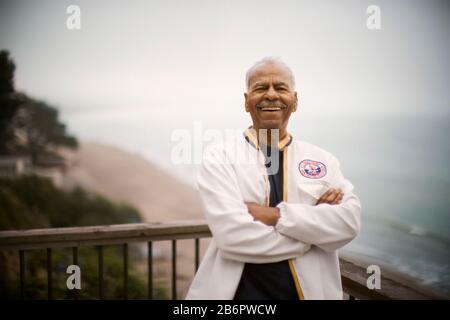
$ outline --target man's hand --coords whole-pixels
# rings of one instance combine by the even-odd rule
[[[316,205],[324,203],[332,205],[338,204],[342,201],[344,193],[343,193],[341,189],[337,188],[331,188],[323,194],[317,202]]]
[[[264,206],[254,203],[246,203],[248,210],[249,213],[253,216],[255,220],[259,221],[269,226],[273,226],[277,223],[280,216],[279,209],[275,207],[272,207]]]

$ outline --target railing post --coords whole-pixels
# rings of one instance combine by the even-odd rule
[[[197,272],[199,265],[199,250],[200,242],[199,244],[200,239],[199,238],[195,238],[195,271]]]
[[[128,289],[128,244],[126,243],[124,244],[123,245],[123,276],[124,284],[123,293],[123,297],[126,301],[128,298],[128,293],[127,295]]]
[[[172,300],[176,300],[176,289],[177,291],[176,282],[176,258],[177,260],[176,253],[176,240],[172,240]]]
[[[24,300],[25,298],[25,255],[24,250],[20,250],[19,253],[20,274],[20,289],[21,299]]]
[[[52,286],[53,288],[52,281],[52,271],[53,267],[52,262],[52,250],[51,248],[47,248],[47,286],[48,296],[48,300],[52,300],[53,296],[53,295]]]
[[[99,284],[99,299],[102,300],[103,298],[103,246],[99,245],[101,246],[96,247],[98,248],[98,266]]]
[[[148,299],[153,299],[153,266],[152,261],[153,257],[152,242],[148,242],[148,287]]]
[[[72,250],[72,261],[73,265],[78,265],[78,247],[73,247]],[[71,291],[73,291],[73,297],[76,301],[78,298],[78,290],[76,289],[75,289]]]

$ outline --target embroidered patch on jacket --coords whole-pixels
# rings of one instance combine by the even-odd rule
[[[317,179],[321,178],[325,176],[327,172],[326,166],[322,163],[321,162],[307,159],[304,160],[300,162],[298,167],[300,172],[304,177],[313,179]]]

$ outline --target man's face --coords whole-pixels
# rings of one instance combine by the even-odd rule
[[[249,87],[246,94],[244,92],[245,100],[245,105],[246,111],[250,113],[253,121],[253,127],[256,129],[276,129],[285,130],[291,113],[296,111],[297,107],[297,92],[294,91],[289,72],[284,67],[268,63],[260,66],[252,73],[249,82]]]

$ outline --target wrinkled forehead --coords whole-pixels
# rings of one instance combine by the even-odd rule
[[[288,68],[278,64],[270,63],[267,63],[256,66],[254,69],[252,69],[249,75],[249,88],[259,83],[269,83],[274,82],[279,83],[283,83],[287,85],[291,88],[294,88],[293,78],[292,74]]]

